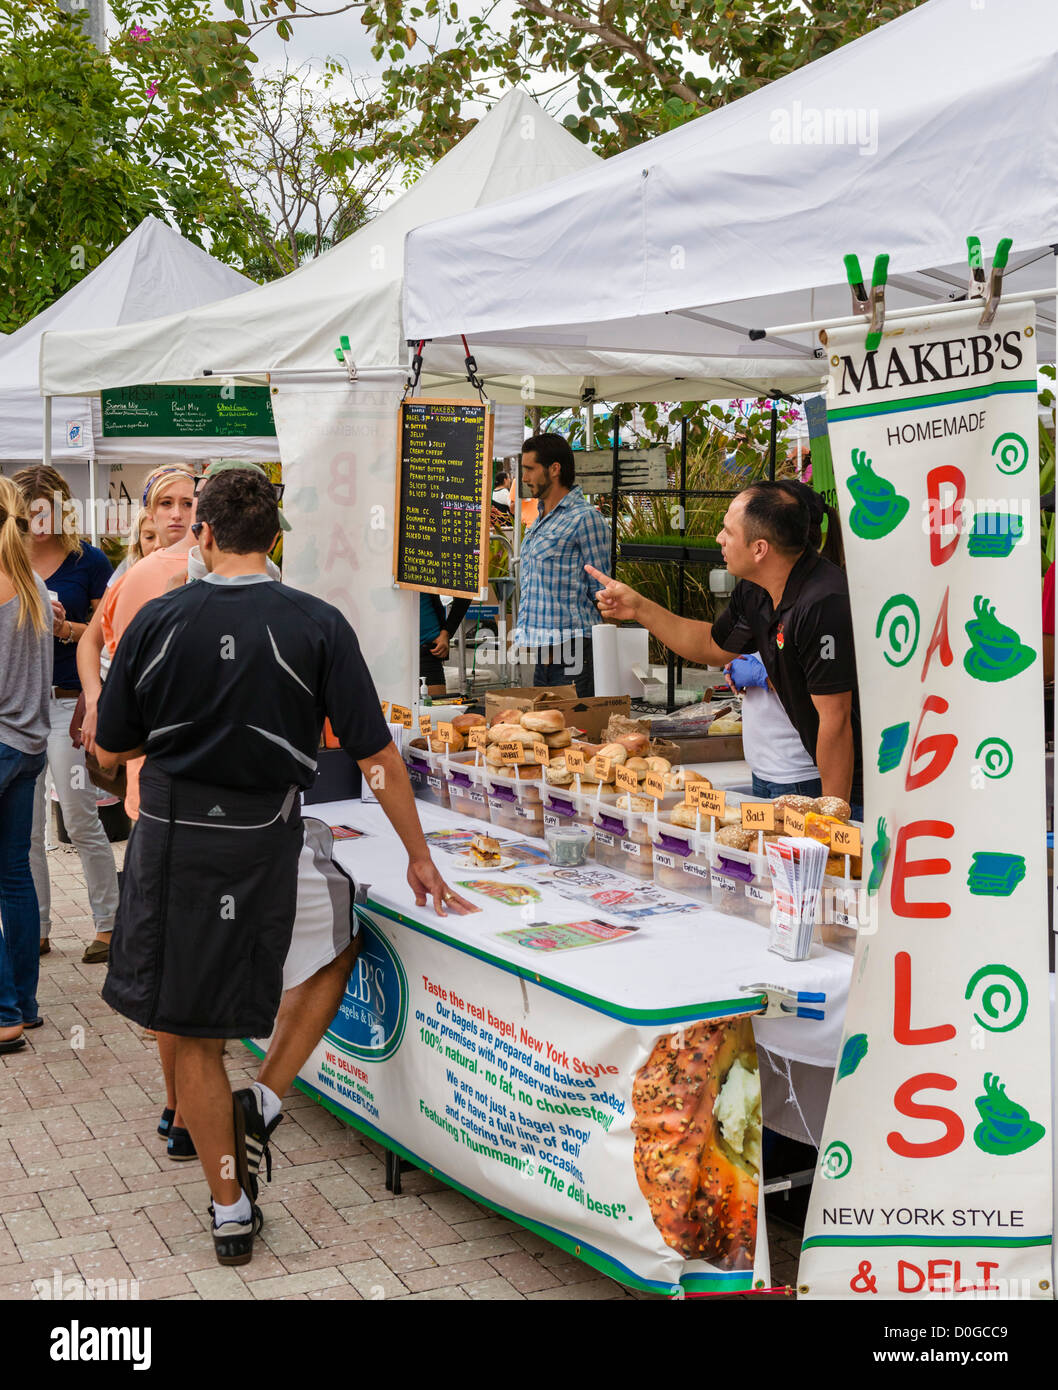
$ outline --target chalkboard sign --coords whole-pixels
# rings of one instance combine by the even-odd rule
[[[476,598],[487,584],[487,553],[493,429],[492,407],[476,400],[410,398],[401,404],[398,422],[397,491],[397,523],[394,556],[394,573],[397,587]]]
[[[275,437],[275,428],[268,386],[172,386],[139,385],[101,391],[103,437]]]

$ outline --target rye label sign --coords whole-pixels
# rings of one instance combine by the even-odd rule
[[[906,319],[869,354],[862,327],[829,332],[828,422],[852,600],[865,770],[864,850],[873,918],[857,943],[846,1023],[820,1153],[799,1273],[802,1297],[862,1299],[1050,1297],[1052,1220],[1051,1073],[1048,1002],[1040,555],[1034,310],[1021,304],[1002,307],[988,328],[980,327],[981,306],[944,317]]]

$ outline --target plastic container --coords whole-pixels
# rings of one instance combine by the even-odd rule
[[[636,877],[654,878],[653,845],[650,828],[656,817],[656,810],[643,811],[632,810],[621,807],[617,795],[612,802],[602,803],[594,807],[593,824],[595,829],[596,857],[601,863]],[[674,796],[670,801],[673,806],[680,797]],[[664,800],[660,805],[662,811],[666,809]]]
[[[452,755],[444,771],[451,810],[455,813],[488,822],[490,818],[487,795],[484,784],[484,767],[475,763],[474,749],[464,753]]]
[[[444,766],[445,755],[425,749],[406,747],[404,751],[404,759],[415,796],[425,802],[449,809],[450,801]]]
[[[826,875],[824,878],[822,900],[813,939],[833,949],[854,955],[858,933],[870,925],[870,901],[862,882],[857,879]]]
[[[549,861],[555,867],[576,867],[586,862],[593,843],[593,833],[589,827],[566,822],[545,826],[545,839],[547,844]]]
[[[709,839],[708,831],[673,825],[664,810],[657,820],[650,825],[654,881],[660,887],[684,894],[704,903],[712,903],[711,862],[708,849]]]
[[[497,776],[493,769],[486,767],[482,779],[487,799],[489,819],[493,825],[532,837],[544,838],[542,783],[539,779],[520,776],[513,778]]]
[[[594,810],[598,800],[597,795],[576,791],[576,781],[572,787],[555,787],[544,781],[541,785],[542,808],[545,836],[549,828],[574,825],[592,830]],[[587,856],[594,858],[594,834],[588,843]]]
[[[709,848],[713,908],[719,911],[744,918],[764,927],[770,926],[773,895],[773,886],[766,854],[736,849],[713,841]]]

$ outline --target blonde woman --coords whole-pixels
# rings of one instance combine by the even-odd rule
[[[46,587],[31,567],[27,547],[30,520],[21,493],[12,481],[0,475],[0,650],[5,655],[0,667],[0,921],[0,1054],[24,1049],[23,1029],[40,1026],[36,997],[39,968],[38,940],[39,908],[29,861],[34,790],[46,759],[52,667],[52,615]]]
[[[67,832],[81,859],[96,935],[81,957],[84,963],[106,962],[118,897],[118,884],[113,851],[99,818],[95,789],[87,774],[83,750],[74,748],[68,730],[82,686],[76,664],[76,647],[105,591],[113,570],[102,551],[82,540],[78,533],[76,511],[66,479],[51,467],[33,466],[13,475],[29,511],[29,549],[31,565],[54,598],[53,645],[54,663],[47,759]],[[45,847],[45,774],[41,772],[35,794],[31,863],[40,909],[40,954],[50,951],[50,884]]]
[[[137,512],[130,530],[130,541],[126,555],[115,569],[110,581],[110,586],[114,585],[127,571],[141,559],[153,552],[159,546],[159,536],[157,524],[151,511],[144,506]]]

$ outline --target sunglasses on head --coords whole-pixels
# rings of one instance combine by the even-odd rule
[[[206,483],[211,480],[204,474],[196,477],[195,481],[194,496],[199,496]],[[281,500],[284,494],[285,484],[281,483],[273,483],[272,485],[277,503]]]

